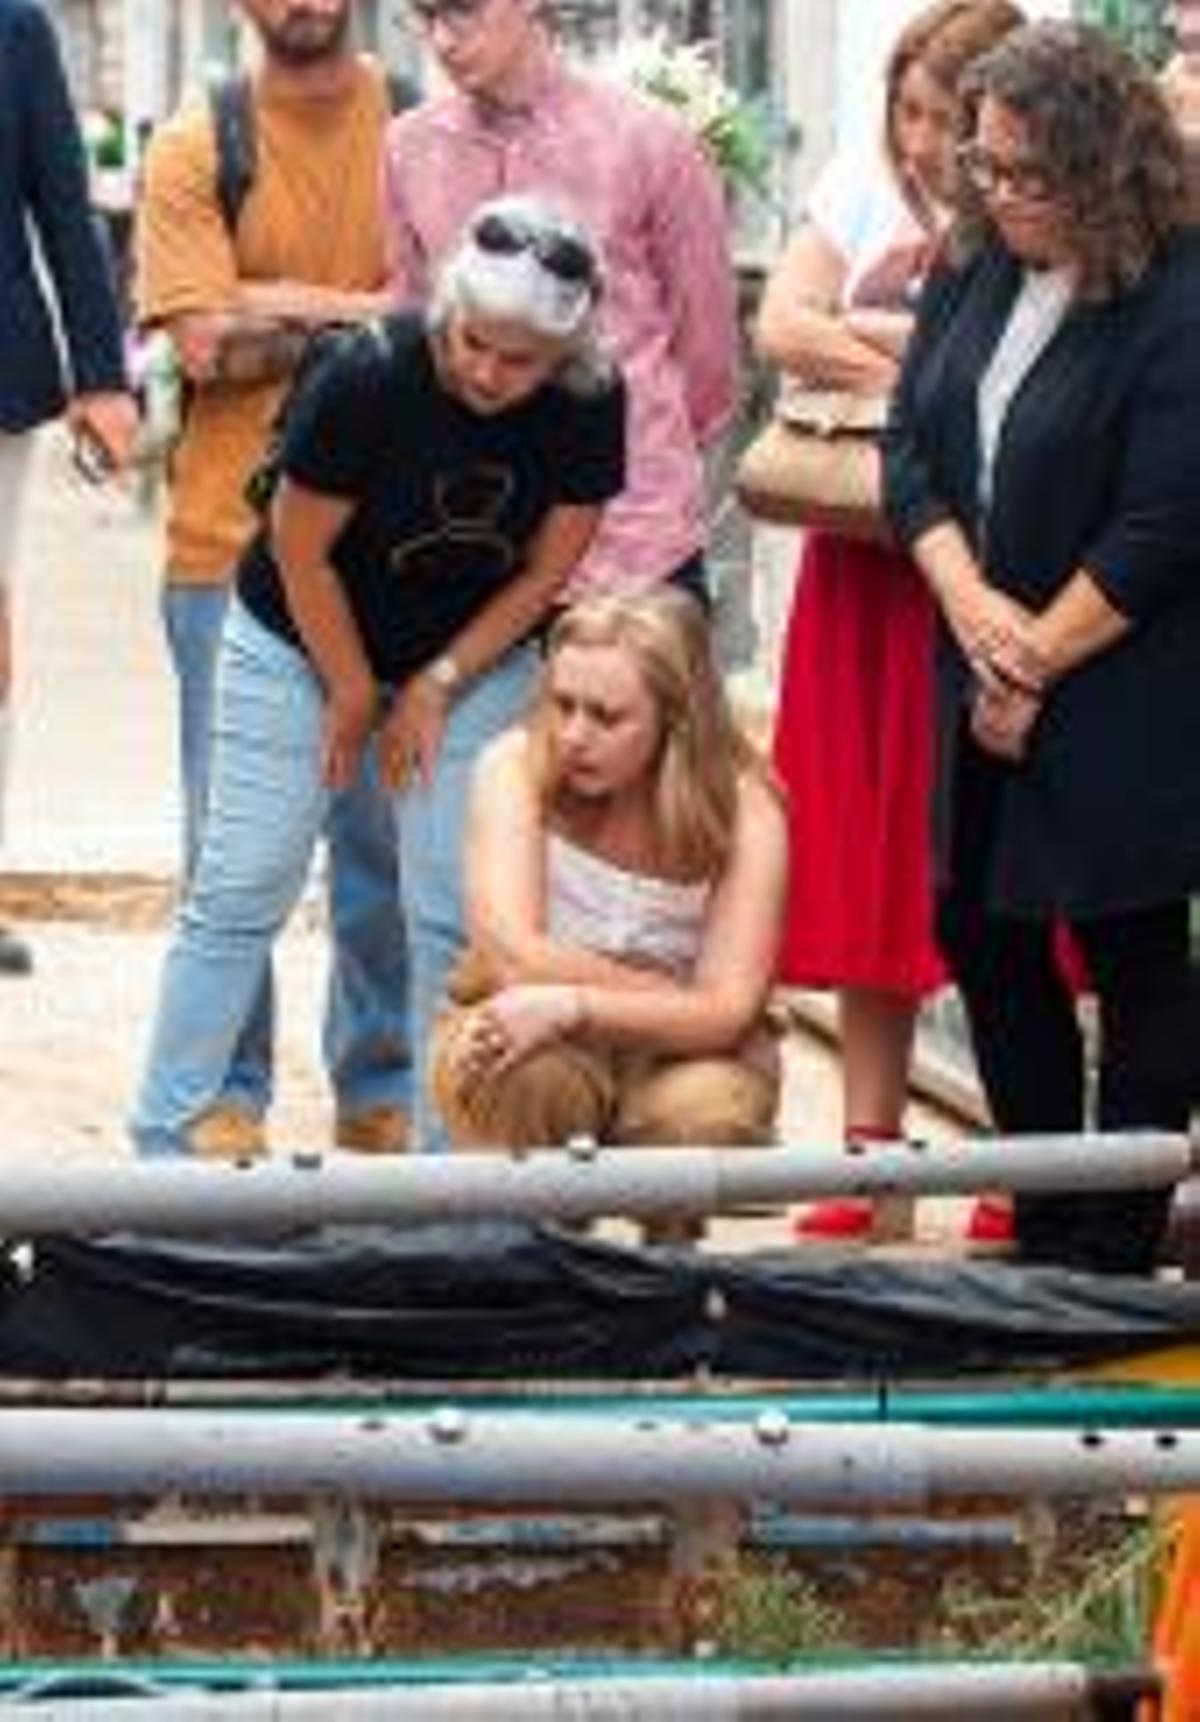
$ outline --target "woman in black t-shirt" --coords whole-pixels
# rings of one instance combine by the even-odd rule
[[[131,1128],[142,1153],[190,1152],[190,1135],[218,1096],[226,1065],[279,930],[301,891],[332,792],[351,783],[368,747],[394,797],[400,852],[399,906],[409,943],[411,1040],[422,1091],[428,1031],[461,937],[461,834],[470,766],[482,745],[519,715],[531,691],[537,655],[529,637],[555,603],[624,477],[624,390],[595,337],[601,275],[585,233],[531,197],[510,197],[482,206],[446,265],[427,315],[399,315],[351,336],[310,374],[289,409],[268,526],[245,554],[222,646],[211,793],[204,844],[168,957],[150,1052]],[[428,1142],[437,1132],[416,1091],[418,1133]]]

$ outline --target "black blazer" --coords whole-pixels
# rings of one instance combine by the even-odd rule
[[[120,328],[109,266],[90,207],[82,143],[52,26],[35,0],[0,0],[0,430],[18,433],[60,413],[67,395],[124,387]],[[43,279],[35,266],[31,224],[53,289],[62,335],[59,339]]]
[[[1124,640],[1067,675],[1048,697],[1025,761],[1013,768],[1005,786],[992,883],[993,906],[1015,912],[1102,913],[1177,899],[1200,889],[1200,236],[1192,231],[1134,290],[1105,303],[1075,305],[1019,388],[1002,428],[987,519],[978,508],[977,385],[1021,284],[1020,268],[998,247],[930,280],[885,433],[885,490],[890,520],[907,546],[935,521],[951,517],[964,529],[992,583],[1039,610],[1082,565],[1134,625]],[[939,738],[935,830],[943,878],[952,815],[951,788],[969,690],[965,664],[944,628],[939,666]]]

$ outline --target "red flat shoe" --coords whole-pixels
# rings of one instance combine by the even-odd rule
[[[816,1202],[792,1222],[792,1232],[797,1238],[836,1239],[865,1238],[871,1233],[873,1222],[873,1204],[869,1199],[848,1197]]]
[[[985,1195],[977,1199],[968,1216],[964,1232],[965,1242],[976,1247],[1003,1248],[1012,1246],[1015,1240],[1014,1221],[1011,1201],[1002,1197]]]

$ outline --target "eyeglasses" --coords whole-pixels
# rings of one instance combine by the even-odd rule
[[[428,31],[440,24],[453,34],[462,34],[471,28],[487,4],[489,0],[408,0],[408,11],[419,26]]]
[[[1033,162],[1006,162],[993,155],[976,142],[967,142],[960,146],[956,153],[959,166],[974,188],[985,197],[994,196],[1003,186],[1013,198],[1029,202],[1051,201],[1057,193],[1051,174],[1045,169]]]
[[[471,230],[472,239],[479,249],[492,255],[512,256],[529,250],[545,270],[561,281],[573,285],[586,286],[597,295],[600,284],[596,262],[589,248],[580,240],[568,234],[547,232],[513,216],[489,213],[480,217]]]

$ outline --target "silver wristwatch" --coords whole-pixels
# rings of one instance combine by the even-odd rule
[[[437,688],[448,696],[453,695],[462,683],[463,675],[461,668],[450,653],[443,653],[426,666],[424,673]]]

